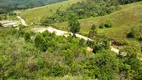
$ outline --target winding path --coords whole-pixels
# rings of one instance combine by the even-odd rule
[[[51,27],[43,28],[32,28],[31,30],[34,32],[40,32],[41,33],[47,30],[51,33],[53,33],[53,32],[58,36],[65,36],[66,37],[70,35],[73,35],[73,33],[69,32],[56,29],[50,26]],[[93,40],[89,38],[79,34],[75,34],[77,38],[79,38],[83,39],[87,41],[88,40],[93,41]],[[27,26],[28,26],[25,21],[24,19],[23,19],[19,16],[16,17],[21,21],[22,25]],[[112,46],[111,47],[111,51],[115,52],[115,53],[119,54],[119,50],[115,48]]]
[[[51,33],[53,33],[53,31],[56,35],[61,36],[65,36],[66,37],[70,35],[73,35],[73,33],[69,32],[56,29],[50,26],[51,27],[43,28],[32,28],[31,30],[34,32],[40,32],[41,33],[47,30],[48,31]],[[87,41],[88,40],[93,41],[93,40],[89,38],[79,34],[75,34],[77,38],[79,38],[83,39]],[[115,52],[115,53],[119,54],[119,50],[115,48],[112,46],[111,47],[111,51]]]
[[[66,37],[70,35],[73,35],[73,33],[65,31],[59,30],[50,26],[51,27],[43,28],[32,28],[31,30],[34,32],[40,32],[41,33],[47,30],[51,33],[54,33],[58,36],[65,36]],[[89,38],[79,34],[75,34],[77,38],[79,38],[83,39],[87,41],[88,40],[93,41],[95,41]],[[27,22],[19,16],[16,17],[21,21],[21,23],[22,25],[27,26],[29,26],[25,23]],[[111,51],[115,52],[115,53],[119,54],[120,50],[116,48],[115,49],[112,45],[111,47]],[[91,51],[92,49],[93,48],[87,47],[87,50]],[[139,59],[142,60],[142,58]]]
[[[16,17],[21,21],[21,23],[22,25],[27,26],[28,26],[25,21],[24,19],[23,19],[19,16]]]

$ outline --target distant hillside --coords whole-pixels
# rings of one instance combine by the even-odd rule
[[[44,18],[48,16],[54,15],[56,12],[56,10],[60,8],[61,11],[64,11],[73,4],[79,2],[84,1],[82,0],[68,0],[66,1],[57,3],[48,5],[46,6],[44,6],[36,8],[28,9],[20,12],[22,13],[20,15],[24,18],[25,18],[26,21],[31,24],[40,23],[40,21]]]
[[[3,9],[7,11],[7,10],[20,9],[24,9],[36,7],[45,5],[58,2],[64,1],[66,0],[0,0],[0,11],[1,13]]]

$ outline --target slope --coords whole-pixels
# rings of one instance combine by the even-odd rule
[[[8,9],[9,6],[13,7],[13,6],[18,8],[22,8],[35,7],[44,5],[53,3],[62,1],[66,1],[64,0],[0,0],[1,4],[0,2],[0,8],[6,8],[7,7]]]
[[[39,21],[41,20],[47,16],[53,15],[56,11],[56,10],[60,8],[60,10],[66,10],[68,6],[69,7],[71,4],[76,3],[80,1],[83,1],[81,0],[68,0],[70,1],[66,1],[53,4],[41,7],[30,9],[22,11],[21,10],[21,14],[20,15],[25,18],[26,21],[31,24],[37,23],[41,22]]]
[[[104,33],[108,36],[112,38],[115,37],[125,38],[127,36],[123,34],[126,33],[124,34],[128,33],[130,31],[131,25],[140,21],[142,21],[142,2],[138,2],[136,3],[129,4],[127,5],[121,6],[121,9],[111,14],[104,16],[97,17],[93,18],[95,17],[80,20],[81,25],[81,29],[80,33],[85,34],[83,35],[87,35],[89,32],[92,25],[92,24],[96,24],[99,27],[100,24],[106,22],[107,20],[111,20],[112,22],[113,27],[111,28],[99,29],[98,27],[98,33]],[[57,23],[53,24],[56,28],[63,29],[67,29],[68,24],[66,23],[68,22],[64,22],[62,23]],[[58,26],[59,25],[61,26]]]

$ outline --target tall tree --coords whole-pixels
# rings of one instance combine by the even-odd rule
[[[90,31],[88,35],[89,38],[94,38],[94,37],[97,33],[96,26],[97,25],[93,24]]]
[[[70,15],[69,18],[68,22],[68,26],[70,30],[73,34],[73,37],[76,37],[75,33],[78,33],[80,30],[80,24],[75,15]]]

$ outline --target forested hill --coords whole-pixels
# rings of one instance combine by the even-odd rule
[[[4,12],[4,10],[8,10],[19,9],[24,9],[36,7],[45,5],[58,2],[64,1],[66,0],[0,0],[0,12]]]

